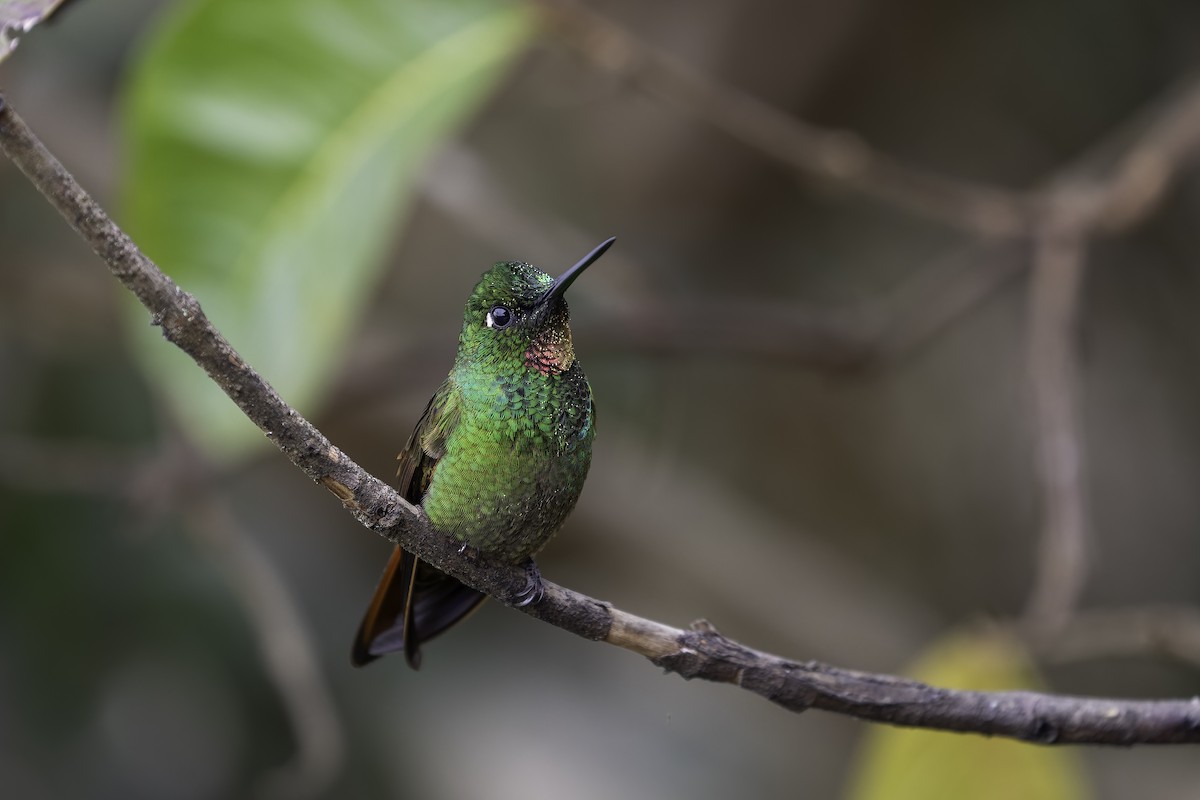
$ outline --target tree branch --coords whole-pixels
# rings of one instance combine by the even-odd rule
[[[728,298],[665,303],[652,299],[605,303],[604,323],[586,335],[590,350],[636,349],[640,354],[677,355],[682,353],[782,362],[789,365],[836,371],[871,368],[921,346],[979,305],[1025,269],[1025,242],[1002,239],[981,241],[953,251],[918,269],[897,287],[878,296],[829,309],[789,302],[769,306],[758,302],[732,303]],[[423,186],[427,198],[483,238],[511,245],[546,237],[546,224],[532,219],[509,188],[496,179],[482,161],[461,148],[444,150]],[[586,235],[565,227],[549,237],[572,242],[587,242]],[[632,274],[645,274],[634,266]]]
[[[543,601],[522,611],[590,640],[605,641],[643,655],[661,667],[684,676],[739,685],[793,711],[818,708],[889,723],[1004,736],[1045,743],[1105,743],[1116,744],[1200,742],[1200,699],[1149,701],[1091,699],[1022,692],[989,693],[940,689],[895,677],[843,670],[811,662],[802,664],[754,651],[721,636],[705,622],[683,631],[612,608],[608,604],[548,582]],[[512,606],[525,582],[522,568],[462,557],[455,542],[432,529],[421,513],[381,481],[364,471],[286,403],[237,353],[205,317],[197,301],[164,275],[105,214],[0,97],[0,147],[103,259],[117,279],[138,297],[168,340],[186,352],[301,471],[336,495],[360,523],[406,548],[438,568]]]
[[[1086,237],[1082,226],[1065,203],[1063,212],[1051,213],[1037,239],[1030,290],[1028,354],[1034,411],[1037,450],[1037,468],[1042,498],[1042,534],[1037,576],[1024,614],[1035,640],[1047,640],[1057,635],[1071,616],[1085,585],[1090,525],[1085,485],[1085,460],[1076,339],[1085,266]]]
[[[1062,663],[1116,657],[1126,657],[1151,653],[1160,653],[1195,667],[1200,667],[1200,609],[1188,606],[1157,605],[1146,607],[1130,607],[1088,610],[1077,613],[1054,641],[1044,643],[1039,654],[1050,661]]]
[[[1022,235],[1036,219],[1037,207],[1025,194],[921,170],[875,149],[854,132],[821,128],[784,113],[764,101],[710,77],[642,41],[627,30],[573,0],[533,0],[551,26],[582,55],[598,67],[627,79],[650,93],[807,176],[830,181],[908,211],[974,234],[992,237]]]
[[[257,635],[260,658],[277,691],[296,738],[296,754],[291,761],[268,774],[261,782],[258,795],[265,799],[305,800],[323,795],[341,770],[345,749],[345,735],[310,634],[291,595],[267,553],[243,531],[236,515],[223,500],[211,492],[204,492],[192,502],[192,532],[217,560],[242,604]]]
[[[1200,146],[1200,80],[1192,75],[1116,132],[1109,135],[1072,164],[1059,170],[1042,188],[1044,215],[1032,232],[1035,246],[1030,287],[1028,356],[1037,436],[1037,468],[1043,513],[1038,571],[1024,612],[1027,631],[1040,645],[1047,645],[1063,633],[1081,596],[1087,575],[1090,528],[1086,486],[1086,460],[1079,359],[1076,342],[1089,243],[1099,235],[1123,233],[1144,219],[1160,202],[1186,162],[1195,158]]]
[[[736,684],[795,712],[816,708],[898,725],[1008,737],[1041,744],[1096,744],[1183,743],[1200,741],[1200,699],[1151,701],[1112,700],[1021,691],[987,692],[941,689],[903,678],[841,669],[814,662],[797,663],[747,648],[721,635],[706,621],[697,621],[688,632],[667,629],[656,623],[614,611],[613,631],[634,630],[638,646],[629,646],[666,670],[688,677]]]

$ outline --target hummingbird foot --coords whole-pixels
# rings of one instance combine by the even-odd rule
[[[469,561],[475,562],[479,561],[480,553],[479,549],[467,543],[463,543],[458,550],[458,554],[462,556]]]
[[[526,582],[523,588],[515,597],[517,607],[539,604],[545,595],[544,583],[539,569],[531,557],[524,564]]]

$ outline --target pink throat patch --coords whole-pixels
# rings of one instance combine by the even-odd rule
[[[545,375],[559,374],[569,369],[574,360],[573,346],[569,332],[550,332],[534,340],[525,353],[524,360],[527,367]]]
[[[525,354],[525,365],[545,375],[558,374],[565,371],[566,367],[562,365],[554,352],[541,349],[533,345]]]

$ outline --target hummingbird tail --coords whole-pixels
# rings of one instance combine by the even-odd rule
[[[388,653],[403,650],[408,664],[414,669],[419,668],[421,660],[420,645],[438,635],[472,613],[488,597],[416,558],[400,547],[396,547],[385,570],[362,622],[352,648],[351,661],[354,666],[362,666]]]

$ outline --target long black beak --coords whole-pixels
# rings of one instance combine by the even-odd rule
[[[615,241],[615,237],[610,237],[591,251],[583,258],[556,279],[553,284],[539,300],[538,305],[543,305],[557,298],[562,297],[566,290],[583,271],[601,257]]]

